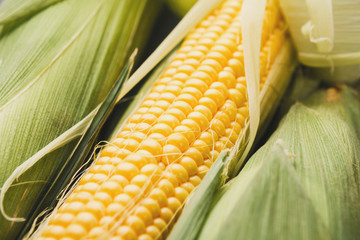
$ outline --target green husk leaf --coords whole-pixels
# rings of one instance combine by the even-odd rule
[[[360,123],[359,119],[360,113],[360,101],[359,94],[353,89],[345,85],[341,85],[336,89],[332,89],[318,93],[319,97],[312,97],[305,103],[316,110],[323,112],[325,114],[329,114],[329,117],[332,117],[332,114],[339,114],[344,121],[348,123],[354,134],[360,138]]]
[[[100,104],[107,94],[135,46],[145,41],[154,18],[159,2],[151,1],[77,0],[69,0],[58,3],[38,13],[22,25],[0,39],[0,116],[0,181],[2,201],[0,224],[4,230],[0,232],[0,239],[14,239],[23,224],[16,221],[28,218],[37,199],[41,198],[53,181],[85,131],[96,112],[95,108]],[[15,170],[24,174],[17,174],[8,179]],[[5,183],[10,181],[11,186],[4,188]],[[25,168],[21,165],[31,159]],[[87,116],[83,122],[79,121]],[[58,138],[62,133],[66,135]],[[79,122],[76,127],[72,127]]]
[[[132,57],[124,68],[121,75],[114,85],[105,99],[100,106],[89,127],[84,134],[74,150],[60,171],[57,178],[53,182],[51,186],[47,192],[39,202],[28,221],[26,226],[22,230],[20,234],[21,239],[30,229],[35,220],[44,209],[50,209],[54,208],[59,200],[57,195],[61,192],[70,184],[72,179],[76,178],[76,173],[82,168],[86,168],[89,163],[85,164],[87,158],[91,158],[93,148],[94,149],[98,134],[116,104],[116,100],[123,84],[128,78],[132,67],[134,63],[134,55]],[[66,191],[61,194],[66,195]]]
[[[260,121],[260,57],[262,29],[266,4],[266,0],[245,0],[241,10],[241,15],[242,27],[241,29],[243,38],[244,60],[244,64],[247,87],[249,110],[249,138],[243,153],[241,155],[240,160],[236,165],[236,169],[240,168],[251,148],[257,133]]]
[[[228,151],[223,151],[218,157],[214,163],[211,168],[195,191],[189,196],[188,200],[188,204],[186,204],[184,209],[167,239],[170,240],[185,239],[190,240],[194,239],[198,239],[198,234],[203,224],[206,220],[207,213],[211,204],[212,200],[217,189],[222,182],[223,176],[223,170],[228,160]]]
[[[5,0],[2,2],[0,2],[0,25],[2,25],[22,19],[32,15],[58,2],[64,0]]]
[[[284,95],[282,103],[279,108],[278,113],[276,117],[279,121],[286,114],[293,104],[299,101],[303,101],[305,100],[318,89],[320,84],[320,80],[315,78],[303,71],[303,69],[299,67],[296,71],[293,76],[294,80],[291,83],[289,87]]]
[[[226,214],[220,214],[225,209],[221,209],[220,205],[216,205],[211,214],[207,224],[203,230],[199,239],[311,239],[330,239],[329,235],[310,200],[302,186],[298,177],[295,172],[291,157],[287,155],[285,150],[279,144],[275,144],[267,157],[267,160],[251,171],[244,171],[231,183],[221,200],[226,199],[227,205]],[[219,225],[212,221],[218,221]],[[226,226],[226,230],[222,229]]]
[[[257,173],[264,174],[260,169],[267,164],[273,147],[280,139],[288,154],[292,155],[293,166],[302,188],[318,216],[319,220],[313,219],[312,221],[322,222],[331,239],[357,239],[360,233],[359,225],[360,225],[360,139],[356,136],[355,127],[349,119],[355,116],[354,112],[349,112],[347,106],[353,105],[355,109],[360,109],[360,105],[356,95],[346,87],[340,92],[333,89],[317,91],[305,104],[297,103],[290,110],[268,142],[250,159],[238,177],[229,184],[228,189],[233,189],[221,193],[208,219],[202,232],[203,236],[222,236],[221,230],[228,227],[228,219],[233,219],[231,224],[236,226],[246,233],[248,227],[253,229],[245,239],[277,239],[283,236],[273,234],[273,238],[268,237],[268,224],[279,223],[278,216],[286,212],[292,211],[292,207],[301,205],[304,198],[297,197],[298,202],[282,209],[271,215],[269,210],[259,209],[257,202],[265,199],[253,196],[251,200],[255,203],[248,202],[242,211],[235,208],[249,197],[248,186],[260,183],[256,178]],[[317,238],[324,233],[320,228],[308,236],[302,234],[302,239],[326,239],[326,235],[321,238]],[[268,177],[268,182],[273,178],[283,177],[286,171],[279,171]],[[287,198],[283,202],[292,201],[294,192],[290,188],[287,192]],[[263,216],[264,222],[260,219],[255,223],[250,221],[254,214]],[[282,231],[296,226],[296,224],[289,221]],[[255,191],[271,194],[271,192],[264,187]],[[298,235],[294,233],[288,239],[297,239]],[[296,220],[302,220],[301,216],[291,216]],[[278,186],[286,184],[283,180],[278,182]],[[249,214],[245,214],[246,209],[252,209]],[[312,232],[310,225],[305,230]],[[237,239],[233,234],[228,239]],[[275,203],[268,207],[277,207]],[[251,227],[257,225],[256,229]],[[262,232],[261,236],[256,234]]]
[[[308,103],[308,108],[304,107],[300,104],[295,105],[293,116],[288,117],[293,121],[291,126],[295,134],[291,137],[280,131],[278,138],[284,139],[286,148],[293,152],[296,156],[297,171],[307,192],[313,201],[314,205],[329,231],[333,239],[356,239],[360,233],[359,225],[360,225],[360,186],[360,173],[359,169],[360,157],[360,142],[355,134],[354,129],[350,122],[346,121],[348,114],[345,106],[355,104],[360,110],[360,105],[353,101],[346,102],[342,97],[334,101],[328,99],[325,91],[317,93]],[[305,118],[308,124],[303,123]]]

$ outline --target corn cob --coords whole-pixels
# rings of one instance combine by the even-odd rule
[[[156,82],[144,101],[128,121],[116,138],[102,150],[96,162],[82,178],[74,190],[41,231],[41,239],[58,239],[66,237],[76,239],[153,239],[164,236],[190,193],[201,181],[222,149],[231,148],[236,142],[248,119],[248,110],[241,31],[240,14],[242,0],[226,0],[194,29],[187,37],[160,78]],[[269,1],[266,10],[262,40],[260,64],[261,81],[260,88],[264,86],[268,74],[286,35],[281,17],[275,1]]]

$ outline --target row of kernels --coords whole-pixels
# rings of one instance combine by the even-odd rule
[[[198,26],[192,30],[192,32],[188,35],[186,39],[197,39],[201,37],[203,33],[209,32],[208,31],[208,27],[212,25],[212,24],[216,18],[217,17],[217,13],[216,12],[212,12],[214,13],[210,14],[198,24]],[[186,40],[185,41],[186,43]]]
[[[150,231],[150,237],[154,229],[148,228],[147,226],[153,223],[153,219],[161,217],[162,213],[158,202],[151,197],[145,199],[141,201],[140,206],[135,207],[134,214],[128,216],[122,225],[116,229],[116,234],[126,239],[132,239],[132,237],[136,237],[141,234],[148,234]],[[158,188],[152,189],[151,196],[155,196],[154,193],[159,197],[159,192],[163,194],[160,194],[164,200],[166,197],[164,192]]]
[[[128,152],[128,150],[121,150],[115,146],[114,146],[110,144],[107,145],[103,148],[101,152],[101,156],[106,157],[112,158],[113,157],[117,157],[121,156],[124,151]]]
[[[275,29],[274,33],[270,38],[269,42],[270,46],[270,63],[272,64],[275,60],[277,54],[285,38],[284,31],[284,26],[280,26],[279,28]]]
[[[137,131],[146,134],[148,133],[151,127],[151,125],[150,124],[139,122],[141,123],[128,123],[124,126],[123,130],[132,132],[136,132]]]
[[[134,218],[132,222],[127,219],[126,223],[130,228],[122,228],[121,232],[118,228],[117,234],[119,234],[123,237],[127,238],[129,233],[133,231],[139,234],[145,232],[145,227],[146,225],[146,233],[154,238],[158,236],[166,227],[169,222],[174,216],[174,214],[181,208],[181,203],[185,200],[189,193],[182,187],[174,187],[170,181],[166,179],[162,179],[157,184],[158,188],[155,188],[148,198],[142,201],[140,205],[136,207],[135,211],[135,215],[140,215],[140,217],[135,220]],[[150,214],[147,213],[150,213],[152,218],[154,218],[154,225],[149,225],[152,224],[151,220],[142,222],[143,217]],[[165,198],[167,198],[167,202],[164,202]],[[148,215],[147,220],[151,218]],[[178,174],[175,170],[175,175]],[[178,178],[181,180],[183,177]],[[183,179],[182,181],[187,181]]]
[[[221,37],[225,38],[228,36],[224,35],[223,35],[225,30],[229,27],[229,19],[230,17],[226,15],[223,15],[219,20],[215,21],[209,28],[207,33],[204,34],[203,38],[198,40],[197,44],[203,46],[207,49],[211,49],[212,51],[207,54],[208,59],[209,58],[214,58],[218,60],[220,60],[223,58],[223,54],[216,49],[212,48],[218,40],[220,38],[221,40]],[[196,58],[199,59],[203,59],[204,57],[200,52],[200,57]],[[224,61],[220,61],[220,63],[222,62]]]
[[[268,1],[267,4],[265,11],[265,13],[263,25],[263,29],[262,34],[263,34],[262,39],[262,45],[264,44],[268,37],[273,31],[276,26],[277,22],[279,22],[280,14],[279,8],[277,7],[275,7],[275,5],[274,1]]]
[[[244,69],[244,65],[243,61],[242,61],[237,58],[231,58],[228,62],[229,67],[233,70],[235,78],[240,77],[245,75]]]
[[[246,100],[246,95],[240,90],[242,89],[232,88],[230,89],[229,90],[229,99],[234,103],[235,103],[237,108],[239,108],[244,105],[247,99]]]
[[[189,65],[182,66],[184,60],[188,57],[198,59],[204,58],[203,57],[200,51],[200,57],[197,50],[195,54],[190,54],[191,56],[186,55],[192,52],[191,47],[192,46],[204,45],[205,48],[201,50],[205,51],[214,44],[213,41],[220,36],[223,32],[223,28],[227,28],[229,25],[229,21],[233,16],[228,16],[228,10],[226,10],[224,15],[219,12],[219,18],[215,18],[215,16],[210,16],[199,24],[200,27],[196,28],[193,33],[190,34],[187,39],[185,39],[183,46],[180,48],[179,53],[175,54],[173,61],[170,65],[170,69],[176,67],[189,68]],[[186,71],[187,73],[191,73],[191,71]],[[190,64],[190,66],[194,66],[194,64]],[[181,68],[179,72],[182,72]]]
[[[270,69],[271,66],[275,60],[276,55],[283,41],[284,37],[283,31],[282,27],[277,27],[269,38],[266,44],[262,50],[260,57],[260,61],[262,72],[260,80],[260,90],[262,90],[266,80],[267,75],[268,76]]]
[[[98,217],[97,213],[105,210],[100,208],[103,207],[101,203],[97,202],[99,204],[95,207],[90,205],[94,205],[94,202],[89,202],[88,204],[80,206],[76,206],[81,212],[77,211],[74,207],[72,212],[60,212],[55,219],[51,221],[51,225],[46,229],[48,230],[42,234],[45,236],[50,236],[59,238],[62,237],[73,237],[77,239],[81,238],[86,234],[93,228],[97,226],[99,217]],[[75,206],[77,202],[74,202]]]

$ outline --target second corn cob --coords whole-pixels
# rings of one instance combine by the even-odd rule
[[[158,79],[142,104],[130,118],[115,139],[103,149],[97,161],[81,179],[78,185],[41,231],[40,239],[69,237],[77,239],[95,239],[99,238],[118,239],[153,239],[165,236],[189,194],[201,181],[220,152],[234,145],[248,120],[248,109],[241,30],[240,16],[242,1],[234,0],[226,0],[194,29],[185,40],[160,78]],[[262,39],[260,60],[261,88],[266,84],[266,80],[277,55],[285,41],[286,31],[275,1],[269,1],[266,10]]]

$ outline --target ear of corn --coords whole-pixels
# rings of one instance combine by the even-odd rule
[[[359,183],[360,141],[356,132],[357,127],[351,119],[358,119],[360,115],[360,103],[356,96],[349,88],[345,87],[341,91],[334,89],[317,91],[305,104],[298,103],[293,106],[269,141],[250,159],[238,176],[233,180],[220,192],[217,200],[202,230],[200,239],[352,239],[356,239],[360,233],[359,227],[360,221],[360,187]]]
[[[63,237],[94,239],[101,238],[114,239],[152,239],[167,235],[187,198],[194,188],[198,186],[221,151],[233,147],[236,142],[248,136],[245,129],[249,127],[249,107],[253,107],[247,97],[248,88],[257,88],[249,94],[255,94],[262,90],[261,99],[267,99],[269,104],[276,103],[288,82],[288,78],[295,63],[279,11],[274,2],[270,0],[266,7],[264,29],[255,40],[261,50],[243,48],[242,39],[253,36],[241,36],[241,14],[242,0],[226,0],[208,16],[187,36],[167,67],[146,96],[109,144],[103,148],[94,165],[84,174],[71,194],[33,237],[41,239],[52,238],[59,239]],[[244,69],[247,62],[260,64],[260,68]],[[284,77],[277,79],[280,66],[284,69]],[[282,64],[275,63],[279,56],[278,52],[282,52]],[[245,72],[252,72],[252,76],[245,77]],[[258,79],[260,83],[248,83]],[[244,52],[250,55],[244,58]],[[250,56],[252,51],[256,56]],[[267,119],[262,116],[261,121]],[[268,117],[270,112],[265,111]]]
[[[1,192],[0,239],[14,239],[29,216],[65,163],[84,131],[77,129],[64,137],[60,137],[87,115],[86,121],[90,121],[93,115],[89,115],[102,101],[117,78],[122,67],[136,46],[145,41],[156,12],[158,1],[119,1],[105,0],[99,1],[71,0],[58,3],[41,11],[20,25],[3,35],[0,40],[0,145],[0,180]],[[86,130],[88,124],[84,123],[81,127]]]

